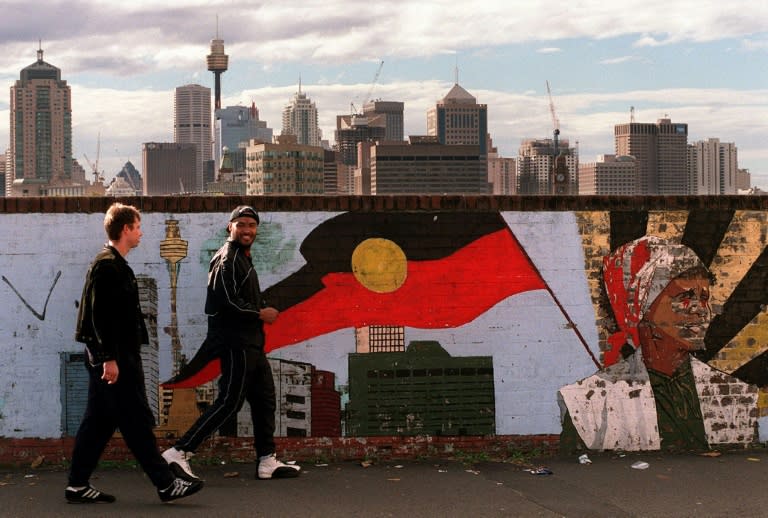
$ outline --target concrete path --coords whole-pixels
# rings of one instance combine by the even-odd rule
[[[0,517],[82,517],[302,517],[662,517],[768,517],[767,467],[768,453],[765,449],[724,453],[716,458],[690,454],[589,454],[592,464],[580,464],[577,458],[535,458],[527,466],[496,462],[480,462],[469,465],[454,460],[386,461],[363,467],[358,461],[325,465],[303,464],[304,472],[300,478],[265,481],[254,480],[255,464],[193,466],[206,481],[206,487],[197,495],[169,504],[161,504],[151,484],[137,468],[101,469],[91,482],[100,489],[115,494],[119,500],[114,504],[66,505],[63,494],[67,474],[62,470],[38,468],[0,471]],[[530,470],[545,465],[553,474],[532,474]],[[636,469],[631,466],[639,460],[648,463],[648,469]]]

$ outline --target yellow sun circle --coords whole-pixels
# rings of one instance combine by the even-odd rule
[[[397,290],[405,281],[407,274],[407,261],[404,251],[395,243],[387,239],[379,238],[369,238],[359,244],[355,249],[352,255],[352,271],[356,279],[364,286],[370,290],[379,293],[391,292]]]

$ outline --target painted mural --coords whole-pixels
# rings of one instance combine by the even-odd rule
[[[278,395],[277,430],[283,436],[459,435],[512,435],[561,434],[562,443],[590,449],[708,449],[720,444],[745,444],[762,440],[768,378],[766,212],[697,209],[690,211],[483,212],[479,211],[305,212],[264,213],[253,252],[266,299],[282,312],[277,322],[267,328],[267,347]],[[103,242],[100,214],[1,215],[0,297],[6,309],[0,316],[4,363],[0,367],[0,437],[58,437],[67,433],[78,410],[81,351],[72,338],[78,294],[90,259]],[[226,214],[177,214],[143,213],[144,239],[128,259],[141,282],[142,305],[151,335],[144,365],[161,436],[175,436],[215,398],[218,364],[200,353],[207,323],[203,310],[208,260],[225,238]],[[47,251],[11,231],[32,216],[55,247]],[[247,409],[221,433],[244,436],[251,434]],[[27,274],[33,257],[36,275]],[[40,377],[54,381],[41,388]]]
[[[711,321],[710,292],[712,281],[709,270],[689,247],[656,236],[646,236],[623,245],[604,258],[603,267],[604,286],[618,330],[607,339],[610,346],[603,356],[607,367],[597,374],[560,390],[560,396],[566,409],[566,418],[570,420],[589,449],[657,449],[702,450],[719,443],[752,443],[755,438],[757,411],[757,388],[715,370],[690,355],[705,348],[704,339]],[[719,391],[725,386],[729,395],[740,395],[739,403],[723,408],[716,408],[703,404],[714,389]]]

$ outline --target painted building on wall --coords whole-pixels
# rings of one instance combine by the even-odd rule
[[[493,434],[495,430],[493,368],[492,357],[467,357],[453,358],[436,342],[411,342],[406,352],[354,354],[349,356],[350,402],[347,408],[347,435],[354,436],[399,435],[480,435]]]
[[[768,208],[759,199],[731,200],[740,207],[690,208],[665,199],[647,209],[581,205],[548,211],[516,208],[489,209],[489,198],[445,197],[415,211],[366,205],[369,198],[317,211],[316,198],[253,198],[262,218],[253,257],[266,299],[282,312],[276,323],[267,327],[267,352],[283,389],[280,399],[281,436],[302,437],[416,433],[509,436],[556,435],[594,449],[705,449],[724,444],[748,444],[764,439],[765,429],[768,344],[766,322]],[[109,201],[81,199],[76,212],[41,212],[39,206],[20,210],[15,199],[0,215],[0,236],[7,245],[0,253],[0,295],[5,309],[0,315],[0,344],[6,361],[0,365],[0,438],[64,437],[79,418],[75,391],[83,348],[73,340],[76,306],[87,266],[103,244],[102,215]],[[174,198],[142,198],[142,243],[127,259],[146,287],[146,317],[156,319],[157,378],[164,381],[174,374],[176,358],[193,358],[207,331],[203,310],[208,260],[226,237],[225,227],[231,199],[215,199],[216,209]],[[215,380],[215,370],[190,381],[170,398],[197,407],[193,387]],[[33,220],[42,240],[58,243],[43,250],[13,230],[30,225]],[[397,397],[399,407],[383,408],[382,389]],[[694,430],[695,441],[679,442],[681,430]],[[170,243],[186,243],[184,253],[169,254]],[[378,347],[379,330],[396,345]],[[184,429],[169,416],[163,431]],[[418,196],[393,201],[415,208]],[[29,260],[34,257],[34,276],[29,273]],[[597,386],[602,396],[587,397]],[[234,426],[235,435],[249,432]]]

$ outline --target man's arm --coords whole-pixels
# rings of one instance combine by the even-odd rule
[[[243,296],[241,287],[245,284],[247,275],[256,275],[255,271],[251,269],[239,272],[237,262],[240,250],[236,249],[230,253],[221,256],[219,262],[213,273],[212,283],[213,287],[213,294],[217,301],[220,309],[226,312],[236,314],[246,318],[259,318],[261,308],[259,300],[250,300]]]
[[[117,359],[117,345],[121,331],[119,319],[121,310],[119,287],[119,276],[113,266],[102,263],[97,265],[92,273],[92,285],[89,297],[89,302],[91,309],[92,328],[94,333],[95,341],[90,345],[89,350],[95,363],[112,361]]]

